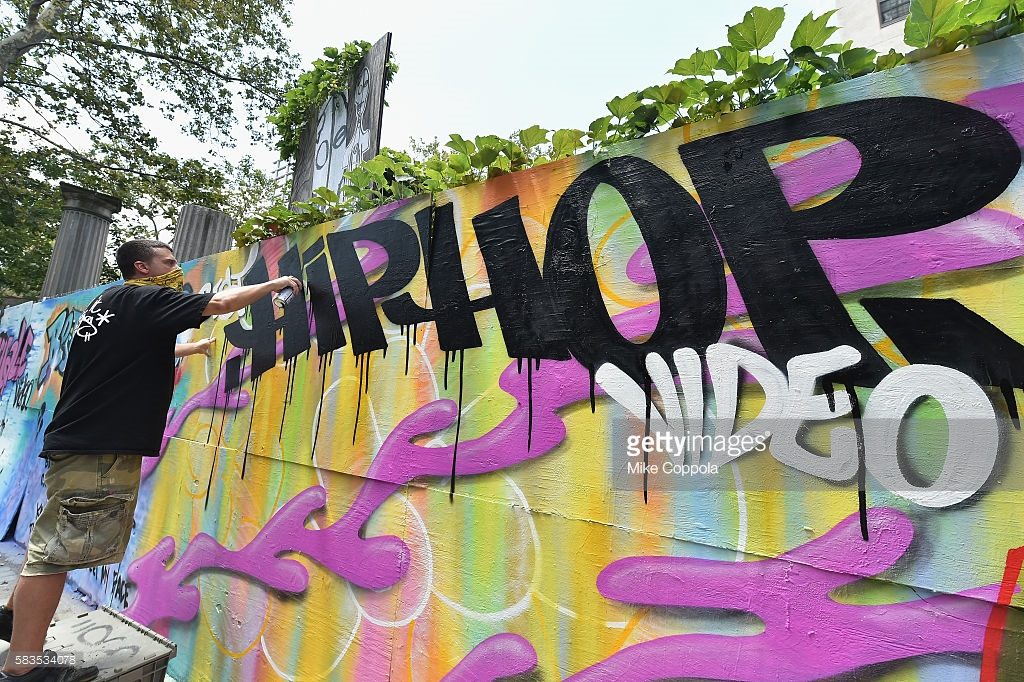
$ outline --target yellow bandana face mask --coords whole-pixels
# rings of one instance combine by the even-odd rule
[[[140,286],[144,286],[148,285],[169,287],[177,291],[182,291],[184,283],[183,270],[178,266],[170,271],[161,275],[129,280],[124,283],[127,285]]]

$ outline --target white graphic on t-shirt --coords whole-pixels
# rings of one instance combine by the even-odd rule
[[[98,328],[115,316],[113,312],[99,308],[102,299],[97,299],[82,316],[77,327],[75,332],[76,336],[82,337],[87,342],[98,333]]]

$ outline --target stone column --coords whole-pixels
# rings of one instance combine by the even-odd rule
[[[53,297],[98,285],[110,225],[113,215],[121,210],[122,202],[118,198],[63,182],[60,187],[64,203],[61,223],[55,242],[53,252],[41,292],[41,297]]]
[[[197,205],[190,204],[181,207],[178,213],[174,237],[171,245],[179,262],[184,262],[230,249],[232,245],[231,235],[238,223],[230,216],[220,211]]]

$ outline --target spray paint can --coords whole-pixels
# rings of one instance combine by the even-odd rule
[[[283,309],[294,297],[294,290],[289,287],[274,293],[273,301],[276,306]]]

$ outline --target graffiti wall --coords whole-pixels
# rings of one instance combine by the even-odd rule
[[[1019,679],[1023,673],[1024,447],[1018,404],[1024,384],[1024,38],[1014,38],[907,67],[432,197],[423,196],[187,265],[189,288],[210,292],[288,274],[304,278],[308,301],[278,309],[267,298],[244,312],[212,319],[188,338],[217,337],[214,354],[181,360],[161,458],[147,460],[136,530],[124,564],[75,574],[82,589],[178,642],[172,675],[187,680],[486,680],[515,675],[537,680]],[[69,339],[88,330],[92,291],[6,310],[1,322],[0,520],[24,539],[40,495],[38,447],[57,397]]]

